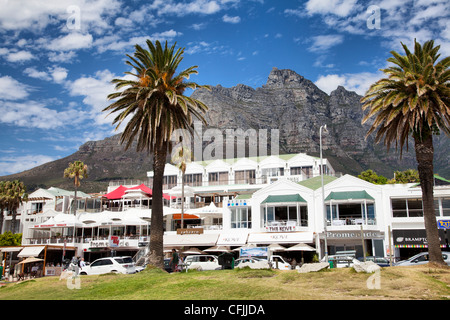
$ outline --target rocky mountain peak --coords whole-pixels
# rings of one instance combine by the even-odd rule
[[[290,88],[295,88],[300,87],[302,83],[305,79],[294,71],[287,69],[279,69],[274,67],[270,73],[265,87],[276,88],[281,88],[285,87]]]

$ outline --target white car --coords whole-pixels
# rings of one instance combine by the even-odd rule
[[[393,265],[398,266],[407,266],[420,265],[425,264],[429,262],[429,259],[428,252],[422,252],[406,260],[403,260],[398,262]],[[445,263],[450,266],[450,252],[442,252],[443,258]]]
[[[110,273],[114,273],[131,274],[136,272],[135,262],[128,256],[123,256],[121,257],[113,257],[101,258],[96,260],[89,265],[81,268],[79,272],[80,275],[94,275]]]
[[[260,259],[249,257],[246,258],[240,258],[235,260],[235,268],[243,268],[248,267],[252,269],[269,269],[270,265],[268,261]]]
[[[284,260],[281,256],[277,255],[272,255],[271,257],[270,255],[269,262],[271,263],[271,267],[274,269],[285,270],[291,270],[292,268],[291,264],[290,264]]]
[[[205,270],[218,270],[222,269],[222,267],[219,263],[218,261],[218,257],[213,255],[191,255],[186,257],[184,260],[184,264],[185,264],[187,269],[198,270],[200,271]]]

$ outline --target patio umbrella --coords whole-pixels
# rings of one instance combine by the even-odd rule
[[[205,254],[205,252],[200,250],[197,248],[191,248],[182,252],[183,255],[198,254]]]
[[[267,247],[272,251],[285,251],[286,249],[286,248],[276,243],[272,244]]]
[[[223,246],[214,246],[210,248],[204,250],[204,252],[230,252],[230,251],[229,247]]]
[[[303,243],[299,243],[299,244],[293,246],[289,248],[286,248],[285,251],[316,251],[316,249],[308,245]]]
[[[257,246],[254,244],[247,244],[245,245],[244,246],[233,249],[232,251],[240,251],[241,248],[252,248]]]
[[[33,257],[29,257],[24,260],[18,263],[19,264],[23,264],[37,262],[45,261],[42,259]]]

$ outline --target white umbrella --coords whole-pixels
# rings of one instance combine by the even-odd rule
[[[230,251],[229,247],[223,246],[214,246],[210,248],[203,250],[206,252],[230,252]]]
[[[278,244],[275,243],[268,246],[268,248],[272,251],[285,251],[286,249],[286,248]]]
[[[184,251],[181,253],[185,255],[194,254],[205,254],[205,252],[200,250],[197,248],[190,248],[190,249]]]
[[[285,251],[316,251],[316,249],[308,245],[303,243],[299,243],[299,244],[293,246],[289,248],[286,248]]]

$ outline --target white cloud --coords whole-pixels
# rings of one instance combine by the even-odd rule
[[[360,95],[364,95],[371,85],[377,81],[382,78],[383,74],[379,73],[361,72],[363,73],[347,74],[332,74],[324,76],[320,75],[315,83],[320,89],[328,94],[335,90],[338,86],[342,86],[349,91],[354,91]]]
[[[50,50],[55,51],[67,51],[83,49],[91,47],[93,42],[93,38],[91,34],[84,34],[77,32],[73,32],[63,36],[59,37],[50,41],[50,43],[46,44],[45,47]]]
[[[2,114],[0,121],[2,123],[10,124],[21,127],[44,129],[52,129],[64,126],[68,124],[75,124],[79,123],[85,119],[83,112],[74,109],[70,109],[59,111],[48,108],[44,103],[33,101],[20,102],[5,101],[1,101],[0,106],[0,114]]]
[[[91,107],[89,113],[91,118],[92,118],[99,124],[107,124],[112,122],[111,118],[105,119],[106,113],[102,112],[103,109],[111,103],[107,100],[107,96],[115,91],[114,86],[111,82],[112,78],[118,78],[108,70],[104,70],[100,71],[97,71],[94,76],[84,76],[72,82],[67,82],[67,87],[71,96],[84,96],[83,103]]]
[[[222,21],[228,23],[236,24],[240,22],[240,20],[241,20],[239,16],[229,16],[226,14],[222,17]]]
[[[15,52],[11,52],[6,56],[6,60],[10,62],[18,62],[27,61],[33,59],[34,59],[34,55],[27,51],[22,50],[20,51]]]
[[[52,157],[47,155],[32,154],[30,155],[14,156],[12,155],[8,156],[0,157],[0,175],[7,175],[16,173],[24,171],[46,163],[53,161],[57,159],[56,157]]]
[[[318,14],[331,14],[343,17],[347,16],[354,10],[357,0],[310,0],[306,3],[305,8],[309,15]]]
[[[204,0],[195,0],[188,2],[179,2],[171,0],[154,0],[150,7],[152,9],[156,10],[158,15],[171,15],[184,16],[190,14],[213,14],[219,12],[222,8],[221,4],[216,1]],[[224,3],[227,1],[218,1]]]
[[[313,44],[308,48],[309,51],[314,52],[320,52],[325,51],[331,48],[332,47],[342,43],[344,39],[345,38],[341,35],[322,35],[318,36],[312,37]]]
[[[21,83],[13,78],[9,76],[0,77],[0,98],[6,100],[18,100],[26,98],[29,94],[29,87]]]
[[[19,31],[26,30],[39,31],[45,29],[47,26],[52,25],[59,29],[68,29],[66,24],[68,19],[74,15],[69,9],[72,5],[80,9],[80,25],[82,30],[94,29],[99,32],[110,27],[108,22],[109,18],[120,11],[121,4],[120,0],[16,0],[12,1],[8,0],[0,0],[0,28],[4,30]]]
[[[24,74],[28,75],[30,77],[42,80],[49,81],[53,80],[54,82],[59,83],[66,79],[68,74],[68,70],[62,67],[54,67],[48,68],[48,72],[40,71],[33,67],[29,67],[24,70]]]

